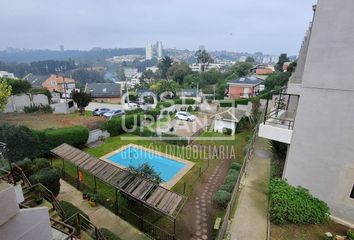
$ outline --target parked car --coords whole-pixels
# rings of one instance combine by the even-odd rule
[[[194,121],[196,117],[193,115],[187,112],[179,111],[181,112],[177,112],[176,115],[176,119],[178,120],[193,121]]]
[[[93,113],[92,111],[93,116],[103,116],[104,113],[111,111],[109,108],[97,108],[93,110]]]
[[[109,118],[107,119],[111,119],[115,117],[121,116],[125,114],[123,110],[112,110],[110,111],[109,111],[103,114],[103,116]]]

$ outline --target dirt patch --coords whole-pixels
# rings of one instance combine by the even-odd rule
[[[285,239],[290,240],[319,240],[323,239],[325,233],[330,232],[334,235],[346,235],[348,228],[344,226],[331,221],[327,224],[309,225],[297,225],[293,224],[279,225],[271,224],[271,240],[281,240]]]
[[[14,113],[7,113],[5,114],[0,114],[0,123],[6,123],[14,125],[23,125],[28,127],[32,129],[40,130],[50,128],[56,128],[69,127],[77,125],[83,125],[87,127],[91,130],[94,129],[99,128],[102,123],[106,121],[105,118],[86,115],[82,116],[77,113],[69,114],[66,115],[62,114],[36,114]]]

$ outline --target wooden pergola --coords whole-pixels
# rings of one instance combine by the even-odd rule
[[[77,172],[82,169],[103,181],[115,187],[119,191],[133,199],[157,211],[175,219],[179,211],[177,207],[181,208],[183,204],[183,196],[169,190],[151,181],[138,176],[109,162],[93,157],[87,153],[65,143],[51,150],[51,153],[73,164],[77,167]]]

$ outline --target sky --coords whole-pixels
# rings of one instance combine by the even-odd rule
[[[148,42],[162,41],[165,48],[189,49],[194,51],[200,45],[204,45],[207,50],[225,50],[239,52],[255,52],[259,51],[271,54],[286,52],[291,55],[297,55],[306,30],[313,15],[312,6],[317,0],[187,0],[83,0],[0,0],[1,11],[0,18],[0,50],[9,47],[32,49],[49,49],[58,50],[60,45],[64,45],[65,49],[90,49],[94,47],[111,48],[145,47]]]

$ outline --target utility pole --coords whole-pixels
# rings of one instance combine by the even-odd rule
[[[215,94],[216,88],[214,84],[214,86],[214,102],[215,100]]]

